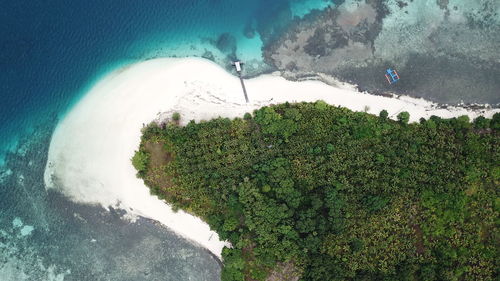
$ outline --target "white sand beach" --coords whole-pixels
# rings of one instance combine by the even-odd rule
[[[330,104],[343,106],[358,111],[367,111],[376,115],[385,108],[393,119],[400,111],[409,111],[412,122],[422,117],[427,118],[433,115],[444,117],[467,115],[473,118],[479,115],[491,116],[496,110],[484,110],[477,112],[460,108],[436,109],[436,105],[427,101],[406,97],[388,98],[355,92],[352,86],[333,87],[317,81],[291,82],[278,76],[266,75],[245,81],[251,103],[246,104],[238,78],[206,59],[156,59],[136,64],[113,72],[98,83],[75,106],[58,125],[51,140],[45,176],[46,187],[60,190],[76,202],[99,204],[105,207],[118,206],[132,215],[139,215],[159,221],[180,235],[201,245],[220,257],[225,242],[218,239],[218,235],[199,219],[181,211],[174,213],[168,205],[149,193],[148,189],[137,176],[130,159],[139,145],[142,125],[164,116],[170,116],[173,111],[181,112],[183,124],[191,120],[206,120],[216,117],[237,117],[265,105],[276,103],[323,100]]]

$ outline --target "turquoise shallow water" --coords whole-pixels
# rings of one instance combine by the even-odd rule
[[[250,75],[269,70],[262,57],[262,46],[272,50],[274,39],[290,39],[286,31],[297,17],[306,17],[306,25],[317,17],[307,17],[313,10],[334,6],[341,7],[331,13],[352,13],[347,19],[366,18],[372,25],[360,24],[358,29],[351,30],[351,21],[345,19],[327,31],[334,42],[343,34],[362,43],[370,59],[362,52],[346,52],[343,44],[326,52],[321,30],[311,32],[315,40],[301,39],[316,48],[298,48],[298,54],[290,53],[289,44],[281,58],[285,63],[290,56],[294,66],[303,58],[311,55],[314,60],[305,60],[306,70],[329,73],[337,62],[344,63],[338,72],[331,73],[372,91],[389,89],[401,93],[430,98],[440,96],[443,101],[466,99],[471,101],[498,102],[499,55],[497,51],[500,17],[500,2],[491,0],[404,1],[369,0],[370,4],[378,9],[372,15],[356,1],[330,0],[96,0],[76,1],[50,0],[42,1],[3,1],[0,11],[0,145],[0,280],[219,280],[220,262],[204,250],[178,237],[167,229],[145,219],[133,223],[123,219],[121,210],[108,211],[98,207],[75,204],[57,193],[44,191],[43,176],[50,136],[57,123],[99,79],[114,70],[133,63],[157,57],[172,57],[196,56],[209,58],[225,68],[236,57],[245,61],[245,72]],[[382,75],[387,67],[395,67],[403,78],[398,84],[389,86]],[[331,54],[332,60],[324,59]]]
[[[0,123],[2,127],[0,148],[11,147],[19,129],[30,127],[30,123],[52,113],[60,114],[66,111],[85,91],[92,83],[106,73],[121,66],[149,58],[171,56],[206,56],[224,65],[226,59],[237,56],[257,67],[262,65],[261,49],[263,41],[270,40],[296,16],[302,16],[314,8],[326,8],[332,1],[316,0],[241,1],[205,0],[100,1],[94,0],[68,4],[67,1],[58,0],[35,3],[23,0],[4,3],[2,8],[0,33],[1,43],[0,63],[2,74],[0,78]]]
[[[262,62],[261,46],[284,30],[294,17],[302,17],[314,9],[323,9],[334,3],[323,0],[241,0],[141,0],[35,1],[2,1],[0,34],[0,275],[1,280],[217,280],[220,270],[219,262],[204,250],[179,238],[166,229],[146,220],[131,223],[123,220],[120,211],[109,212],[97,207],[77,205],[54,193],[47,193],[43,185],[43,174],[50,135],[55,125],[95,82],[111,71],[132,63],[156,57],[181,56],[201,56],[209,58],[224,66],[235,57],[245,60],[249,71],[257,72],[267,68]]]

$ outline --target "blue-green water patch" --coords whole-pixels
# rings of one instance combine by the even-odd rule
[[[294,0],[296,1],[291,1],[291,9],[293,16],[296,16],[301,18],[303,17],[314,10],[323,10],[330,7],[333,7],[334,5],[333,1],[329,0]]]
[[[63,0],[42,1],[20,0],[2,2],[0,33],[0,280],[219,280],[220,262],[205,250],[178,237],[167,229],[143,218],[133,222],[125,221],[121,210],[109,212],[99,207],[74,204],[59,194],[45,191],[43,175],[51,133],[55,125],[88,90],[105,75],[118,68],[150,58],[196,56],[209,58],[223,66],[236,57],[246,60],[249,71],[258,72],[265,68],[261,50],[264,45],[283,30],[295,17],[304,15],[314,8],[323,9],[325,2],[316,0],[241,0],[108,0],[67,1]]]
[[[108,211],[100,207],[75,204],[58,193],[46,191],[42,180],[52,125],[44,128],[38,127],[32,135],[22,139],[24,153],[8,153],[4,167],[0,168],[0,233],[0,281],[37,280],[72,280],[79,281],[92,280],[172,280],[219,280],[220,270],[220,262],[206,250],[195,245],[179,237],[164,227],[150,220],[140,218],[134,222],[128,221],[121,210]]]
[[[302,14],[316,7],[321,9],[326,7],[325,1],[311,0],[277,0],[273,1],[253,0],[240,1],[226,0],[200,0],[100,1],[96,0],[69,2],[63,0],[39,1],[20,0],[4,2],[2,6],[0,33],[0,94],[0,155],[14,147],[19,132],[32,128],[34,123],[50,114],[61,115],[77,101],[90,86],[104,74],[120,66],[155,57],[183,56],[204,56],[226,66],[228,59],[240,57],[263,68],[261,52],[262,45],[281,29],[276,27],[286,26],[301,9],[305,9]]]

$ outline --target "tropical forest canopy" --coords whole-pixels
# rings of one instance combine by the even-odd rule
[[[494,280],[498,275],[498,216],[500,201],[498,194],[500,178],[500,113],[489,119],[480,117],[471,122],[466,116],[450,119],[435,117],[408,125],[409,116],[407,112],[399,113],[397,121],[389,119],[386,110],[377,116],[333,106],[320,101],[314,103],[282,104],[263,108],[237,119],[219,118],[199,123],[191,122],[184,126],[178,126],[179,115],[163,126],[153,124],[145,128],[140,148],[132,160],[140,175],[153,192],[174,206],[201,217],[224,239],[230,241],[234,248],[223,249],[224,270],[222,280],[266,280],[271,275],[292,280],[294,275],[303,280]]]

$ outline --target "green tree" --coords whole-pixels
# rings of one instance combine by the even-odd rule
[[[133,157],[132,158],[132,163],[134,167],[138,172],[138,177],[143,177],[145,174],[147,167],[149,159],[149,154],[146,152],[142,150],[137,150],[139,151],[135,151],[135,153]]]
[[[484,117],[484,116],[480,116],[476,118],[473,123],[474,123],[474,127],[477,129],[486,129],[490,127],[490,120]]]
[[[408,112],[404,111],[402,112],[400,112],[397,116],[398,121],[404,124],[407,124],[409,122],[410,118],[410,114]]]
[[[490,122],[490,128],[496,130],[500,130],[500,112],[498,112],[494,114],[491,121]]]
[[[243,118],[245,119],[243,120],[251,120],[252,119],[252,115],[251,114],[247,112],[248,113],[245,113]]]
[[[228,248],[224,247],[222,252],[222,256],[224,261],[224,267],[221,274],[221,281],[244,281],[245,277],[243,271],[245,267],[245,262],[242,256],[241,250]]]
[[[471,127],[470,119],[467,115],[463,115],[456,118],[456,123],[455,127],[459,129],[466,129]]]
[[[381,119],[387,119],[389,115],[387,110],[383,109],[385,110],[380,111],[379,116]]]
[[[176,112],[175,111],[172,115],[172,120],[177,122],[180,121],[181,116],[180,113]]]
[[[496,233],[499,201],[496,187],[500,178],[497,122],[500,115],[494,120],[476,118],[473,129],[467,117],[444,119],[435,116],[407,126],[410,114],[401,112],[396,121],[368,114],[317,102],[273,105],[256,110],[253,118],[219,118],[199,123],[193,121],[182,127],[171,124],[161,128],[153,124],[144,128],[140,149],[132,159],[134,165],[152,191],[176,208],[181,208],[204,219],[223,239],[227,239],[234,246],[222,252],[224,264],[222,280],[265,280],[277,265],[293,265],[293,272],[301,272],[303,280],[492,280],[498,275],[497,263],[498,257]],[[149,165],[146,149],[152,143],[161,143],[162,150],[152,150],[151,158],[161,165]]]

